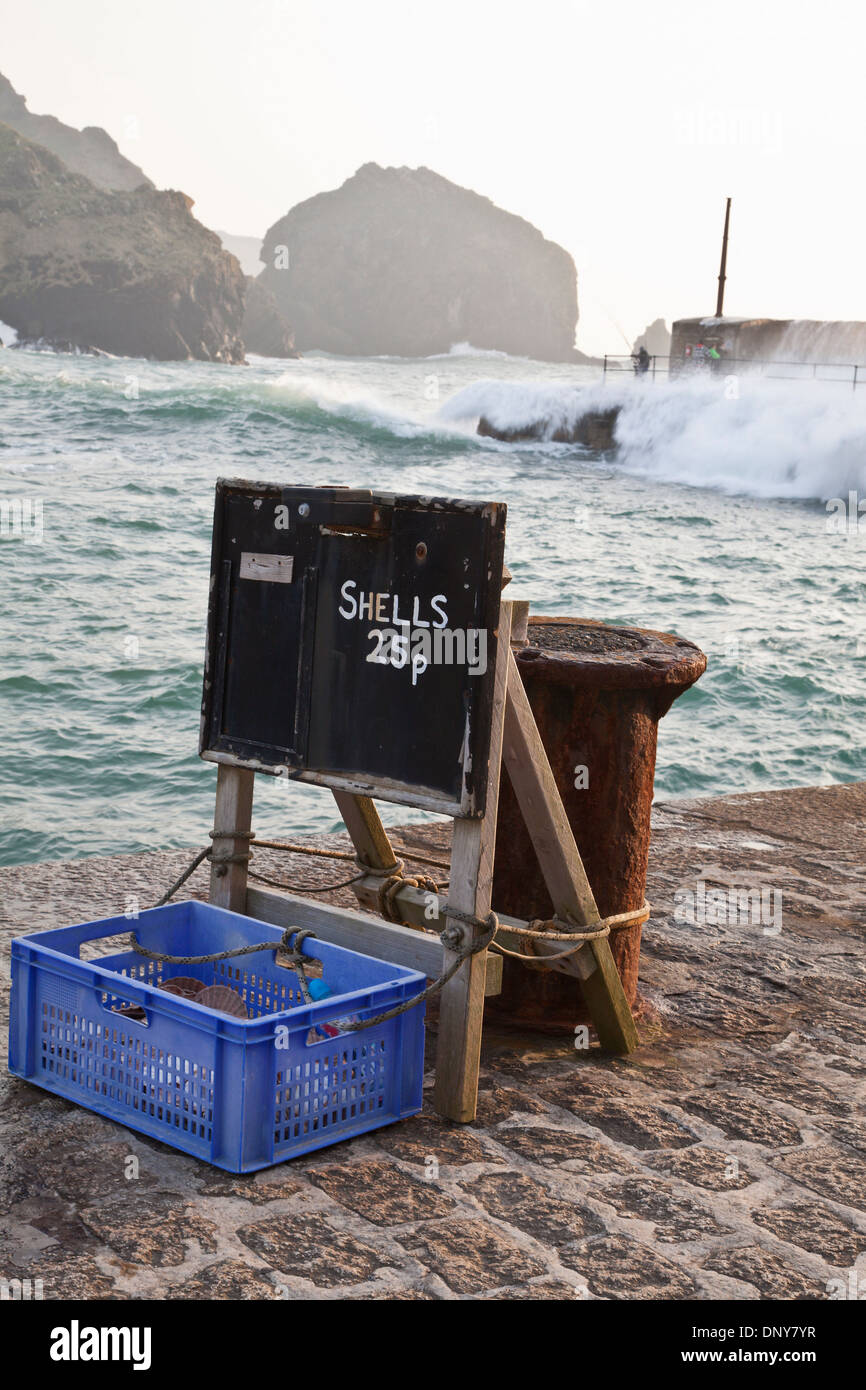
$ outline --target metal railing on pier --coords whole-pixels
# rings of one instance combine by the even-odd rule
[[[786,362],[769,359],[735,358],[722,354],[716,359],[673,358],[663,355],[652,355],[643,367],[633,354],[605,354],[603,372],[605,377],[612,373],[628,372],[653,378],[660,376],[701,374],[728,375],[749,372],[769,380],[815,380],[849,385],[854,389],[866,383],[866,364],[836,363],[808,363]]]

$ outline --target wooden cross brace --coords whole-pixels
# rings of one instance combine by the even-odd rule
[[[449,895],[438,899],[439,927],[444,926],[449,907],[483,920],[490,911],[500,769],[504,760],[557,916],[589,931],[600,922],[599,912],[510,646],[513,611],[524,606],[501,601],[485,816],[454,820]],[[241,860],[212,868],[210,902],[282,926],[310,927],[321,938],[438,976],[455,958],[434,935],[415,929],[431,925],[430,895],[408,884],[401,887],[393,899],[406,926],[387,923],[364,912],[341,909],[295,895],[247,886],[247,864]],[[439,1114],[466,1123],[475,1118],[485,992],[497,991],[494,957],[482,950],[467,960],[441,992],[434,1101]],[[606,938],[602,935],[551,967],[577,976],[603,1048],[626,1054],[638,1046],[637,1030]],[[394,865],[395,853],[371,798],[335,790],[334,795],[360,861],[375,871]],[[221,763],[219,767],[214,830],[250,830],[254,771]],[[353,886],[361,904],[376,909],[382,875],[372,872]],[[509,926],[527,927],[525,923],[501,915],[497,940],[508,949],[519,949],[520,938],[507,932]],[[563,948],[554,941],[532,940],[535,955],[558,955]],[[249,842],[242,838],[219,841],[224,854],[242,854]],[[457,922],[463,934],[477,930]]]

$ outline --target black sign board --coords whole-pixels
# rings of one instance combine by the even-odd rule
[[[467,817],[482,815],[489,746],[506,509],[503,504],[372,493],[361,489],[288,487],[233,480],[217,482],[200,752],[206,758]]]

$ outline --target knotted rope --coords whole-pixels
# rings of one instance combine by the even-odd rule
[[[521,952],[510,951],[499,942],[494,942],[494,949],[503,955],[520,961],[532,968],[540,969],[551,968],[548,964],[574,955],[589,941],[608,937],[613,930],[640,924],[648,920],[651,912],[651,905],[645,900],[641,908],[603,918],[593,927],[580,931],[572,930],[577,925],[568,919],[555,916],[549,919],[532,919],[525,928],[508,924],[502,929],[507,933],[523,938],[529,950]],[[576,943],[560,952],[539,956],[532,949],[532,940],[566,941]]]
[[[368,865],[359,859],[359,864],[367,875],[381,878],[377,896],[378,907],[382,916],[393,923],[403,923],[404,919],[401,913],[396,898],[402,887],[407,886],[439,896],[439,886],[433,878],[423,873],[408,875],[404,872],[405,866],[403,860],[396,858],[392,865],[380,868]]]
[[[219,877],[225,876],[229,863],[247,863],[250,857],[249,850],[225,854],[216,851],[213,845],[201,850],[163,896],[153,905],[157,907],[164,906],[206,858],[216,866],[216,872]],[[244,839],[251,841],[254,837],[254,831],[212,831],[208,833],[212,840],[223,839]]]
[[[316,934],[306,929],[289,928],[284,931],[281,941],[276,943],[271,940],[199,955],[177,955],[155,951],[143,946],[131,934],[130,945],[131,949],[141,956],[160,962],[175,964],[199,964],[219,961],[276,949],[287,954],[296,968],[301,960],[300,946],[305,938]],[[296,937],[293,946],[290,939]]]

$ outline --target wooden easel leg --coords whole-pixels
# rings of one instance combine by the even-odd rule
[[[441,991],[434,1104],[439,1114],[466,1123],[474,1119],[476,1111],[486,973],[486,950],[473,955]],[[511,602],[503,601],[500,608],[489,761],[487,770],[486,811],[482,819],[454,821],[448,905],[483,919],[490,911],[504,712],[512,612]],[[455,959],[447,949],[443,955],[443,970]]]
[[[597,967],[591,974],[580,980],[581,988],[603,1050],[624,1054],[632,1051],[640,1044],[636,1027],[608,941],[602,938],[588,944],[585,949],[592,953]]]
[[[503,749],[503,757],[556,913],[590,929],[601,919],[513,654],[509,651],[509,663]],[[603,1048],[625,1054],[639,1045],[636,1027],[606,938],[599,938],[582,949],[591,953],[597,967],[580,983]]]
[[[250,831],[255,774],[252,770],[219,763],[218,769],[214,824],[214,831],[235,830],[245,832]],[[241,913],[246,912],[247,862],[238,862],[221,865],[212,863],[211,870],[209,899],[211,904]],[[214,847],[219,855],[246,854],[249,850],[249,839],[243,837],[214,839]]]
[[[395,863],[395,855],[389,839],[372,798],[338,790],[333,790],[335,801],[351,838],[356,852],[360,860],[374,869],[390,868]]]

